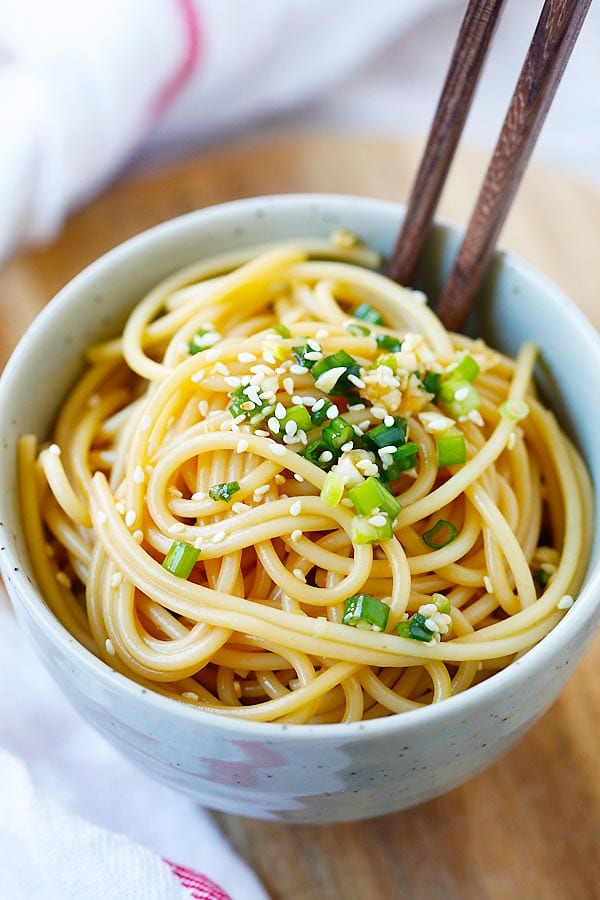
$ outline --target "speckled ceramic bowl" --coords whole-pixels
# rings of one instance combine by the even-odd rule
[[[36,588],[23,538],[16,487],[15,442],[24,431],[46,436],[61,401],[82,366],[82,350],[92,342],[118,333],[131,306],[158,280],[193,260],[232,248],[276,238],[326,234],[336,227],[348,228],[385,253],[390,251],[402,212],[400,206],[354,197],[299,195],[252,199],[201,210],[147,231],[105,255],[68,284],[35,321],[18,346],[0,382],[2,433],[0,452],[0,564],[17,614],[48,670],[81,714],[139,767],[208,806],[241,815],[297,822],[331,822],[369,817],[411,806],[451,789],[489,765],[525,732],[554,699],[582,656],[600,616],[600,561],[598,533],[586,582],[572,609],[552,632],[521,659],[483,683],[436,706],[383,719],[349,725],[293,726],[245,722],[213,716],[155,694],[118,674],[81,647],[55,619]],[[600,385],[600,342],[592,326],[558,289],[518,259],[500,253],[483,294],[475,329],[494,345],[510,353],[531,336],[540,344],[548,367],[539,372],[541,387],[589,461],[596,486],[600,483],[600,430],[581,385]],[[438,225],[427,249],[419,284],[434,297],[457,244],[457,232]]]

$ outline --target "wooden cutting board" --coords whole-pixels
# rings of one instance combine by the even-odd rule
[[[466,785],[416,809],[361,823],[314,827],[255,822],[219,813],[217,818],[230,839],[257,872],[274,900],[441,900],[522,900],[591,900],[600,896],[600,644],[598,640],[555,705],[505,758]],[[144,228],[198,207],[244,196],[292,191],[334,191],[405,200],[420,149],[419,144],[372,136],[344,135],[280,136],[272,134],[257,141],[206,153],[176,164],[125,175],[115,187],[70,219],[56,243],[16,258],[0,272],[0,359],[2,363],[33,316],[68,279],[104,251]],[[503,236],[503,243],[534,263],[569,292],[599,328],[600,244],[600,192],[540,166],[530,169]],[[467,220],[486,161],[481,153],[464,150],[456,161],[440,214],[459,223]]]

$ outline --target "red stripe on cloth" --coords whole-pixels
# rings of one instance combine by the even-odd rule
[[[202,35],[194,0],[174,0],[182,18],[185,34],[185,43],[183,56],[178,69],[162,88],[154,100],[151,107],[151,117],[158,120],[171,105],[188,82],[192,75],[200,57],[202,45]]]
[[[190,892],[190,896],[196,900],[231,900],[231,897],[221,888],[206,876],[186,867],[174,863],[167,859],[164,859],[184,887]]]

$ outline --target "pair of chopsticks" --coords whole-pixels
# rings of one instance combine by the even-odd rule
[[[490,163],[463,240],[438,302],[437,312],[447,328],[457,331],[462,327],[489,266],[496,243],[592,0],[546,0],[515,89]],[[468,113],[478,79],[504,0],[469,0],[421,162],[411,192],[406,214],[390,262],[389,275],[401,284],[409,284],[430,231],[434,213]]]

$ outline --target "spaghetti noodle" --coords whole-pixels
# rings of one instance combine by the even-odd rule
[[[411,710],[461,692],[509,664],[548,633],[568,609],[585,573],[590,535],[587,472],[571,444],[536,396],[531,380],[536,350],[525,344],[514,362],[478,341],[446,332],[421,295],[378,275],[379,257],[350,234],[339,232],[330,241],[308,240],[235,251],[191,266],[160,283],[134,308],[120,337],[89,348],[85,370],[61,408],[50,445],[25,435],[19,446],[19,483],[28,546],[39,586],[51,609],[74,636],[116,670],[168,696],[203,709],[250,720],[301,723],[351,722]]]

